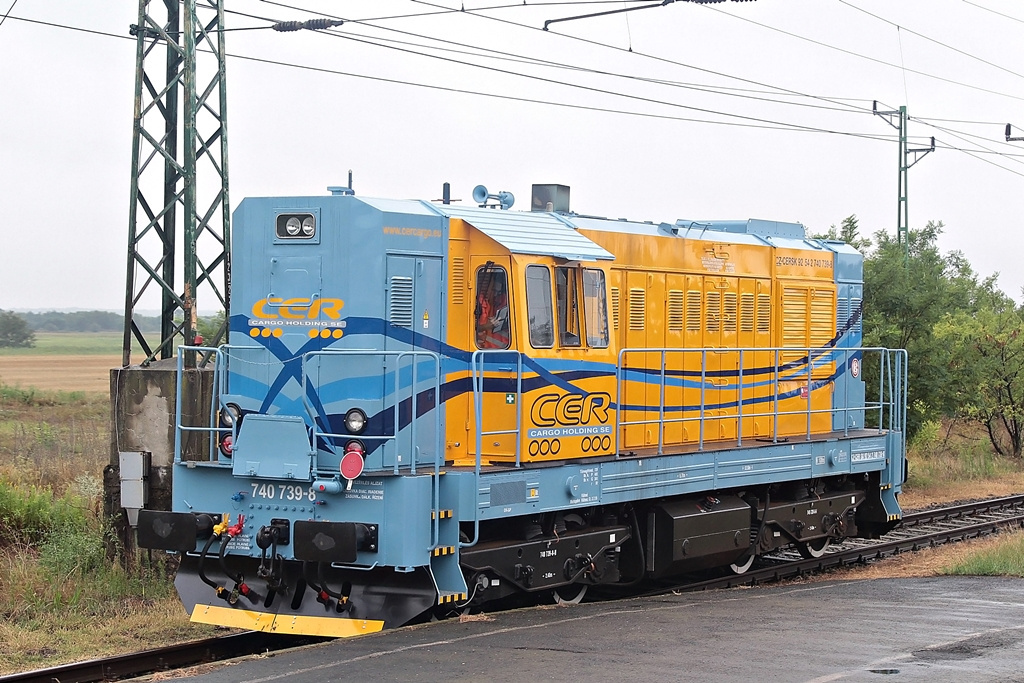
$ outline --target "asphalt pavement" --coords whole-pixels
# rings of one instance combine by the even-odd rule
[[[815,582],[536,608],[498,613],[477,621],[450,620],[318,645],[269,656],[235,660],[188,679],[208,683],[321,683],[325,681],[580,681],[687,681],[712,682],[783,681],[823,683],[829,681],[891,683],[899,681],[1024,681],[1024,579],[943,577],[939,578]]]

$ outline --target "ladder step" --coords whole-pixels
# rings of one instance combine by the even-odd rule
[[[467,597],[466,593],[441,593],[438,597],[438,604],[441,605],[451,603],[464,601]]]
[[[453,511],[449,509],[444,510],[432,510],[432,519],[447,519],[453,517]]]
[[[435,557],[454,554],[455,550],[455,546],[441,546],[434,549],[432,553]]]

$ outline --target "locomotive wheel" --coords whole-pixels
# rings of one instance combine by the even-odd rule
[[[571,584],[553,590],[555,603],[559,605],[575,605],[580,603],[587,592],[588,584]],[[572,597],[563,597],[567,595]]]
[[[802,557],[809,559],[816,559],[822,557],[825,553],[830,541],[828,537],[798,544],[798,549]]]
[[[751,567],[755,559],[755,555],[752,551],[751,553],[738,562],[729,565],[729,569],[735,574],[740,575],[746,573]]]

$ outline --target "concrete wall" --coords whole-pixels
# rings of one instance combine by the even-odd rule
[[[151,465],[147,480],[149,509],[171,510],[171,492],[174,456],[176,387],[176,361],[172,359],[153,363],[148,367],[133,367],[110,370],[111,424],[110,464],[104,470],[104,510],[108,518],[115,517],[122,532],[126,524],[120,501],[119,452],[144,451],[151,454]],[[212,393],[212,370],[188,370],[183,381],[183,424],[207,427]],[[183,451],[185,460],[204,460],[208,458],[209,438],[204,434],[193,433],[184,440]]]

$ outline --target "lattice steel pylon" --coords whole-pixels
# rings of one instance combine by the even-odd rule
[[[125,368],[130,364],[133,340],[139,343],[146,357],[141,364],[175,355],[177,344],[194,344],[200,292],[207,311],[224,311],[224,324],[212,341],[216,343],[226,333],[230,282],[230,210],[228,188],[227,137],[223,0],[139,0],[139,20],[130,30],[137,39],[137,50],[123,361]],[[144,333],[135,316],[145,297],[153,297],[160,292],[161,329],[158,341]],[[200,19],[196,10],[212,13],[213,18]],[[197,53],[203,53],[203,69],[199,68]]]
[[[899,131],[898,166],[899,174],[898,178],[897,227],[897,243],[903,244],[905,256],[909,260],[909,206],[908,173],[909,169],[927,154],[935,150],[935,138],[931,136],[931,144],[929,148],[909,148],[907,128],[908,117],[906,105],[900,106],[898,110],[882,111],[878,110],[878,101],[873,102],[873,113],[883,118],[894,128]]]

